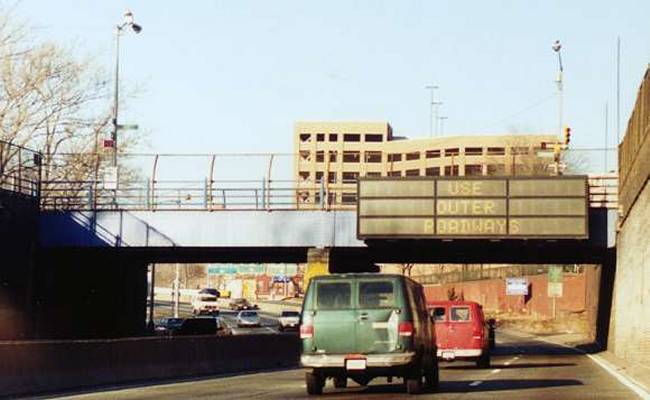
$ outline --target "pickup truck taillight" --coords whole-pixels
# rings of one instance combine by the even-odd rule
[[[304,324],[300,326],[300,338],[303,339],[307,338],[311,338],[313,337],[314,329],[313,325],[309,324]]]
[[[408,337],[412,336],[414,332],[414,327],[412,322],[408,321],[403,321],[405,322],[400,322],[398,326],[398,332],[399,336],[403,336]]]

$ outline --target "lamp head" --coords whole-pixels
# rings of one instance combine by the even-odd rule
[[[130,10],[126,10],[124,13],[124,19],[126,24],[130,24],[129,25],[134,23],[134,18],[132,13]]]
[[[555,52],[559,52],[560,51],[562,46],[559,40],[556,40],[552,46],[552,48]]]

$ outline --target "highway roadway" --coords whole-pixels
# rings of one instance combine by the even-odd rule
[[[227,309],[228,299],[220,300],[221,309],[219,314],[229,327],[234,335],[251,334],[275,334],[279,333],[279,323],[276,315],[266,312],[263,310],[258,310],[260,317],[261,326],[250,328],[238,328],[236,322],[236,317],[238,312]],[[170,301],[156,301],[154,315],[156,320],[165,317],[173,315],[173,303]],[[184,318],[192,317],[192,306],[188,303],[179,303],[179,317]]]
[[[635,394],[586,356],[569,349],[537,340],[511,334],[499,333],[496,352],[490,369],[477,369],[473,364],[460,362],[441,364],[441,385],[437,391],[415,397],[405,394],[400,380],[395,380],[390,384],[382,379],[373,380],[367,388],[359,386],[348,380],[348,389],[335,389],[329,381],[321,397],[327,399],[389,399],[406,398],[467,400],[474,399],[497,399],[501,400],[520,399],[610,399],[614,400],[637,399]],[[289,399],[316,398],[306,396],[303,369],[288,370],[195,380],[145,386],[63,397],[72,400],[135,399],[139,400],[156,399]]]

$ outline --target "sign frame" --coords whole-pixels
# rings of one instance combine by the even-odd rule
[[[505,285],[506,295],[509,296],[528,296],[529,292],[528,288],[529,284],[527,277],[507,277],[505,280],[506,287]],[[512,286],[519,286],[518,290],[513,290]],[[515,283],[518,285],[511,285]]]
[[[588,177],[584,175],[562,175],[560,176],[447,176],[425,177],[362,177],[357,180],[357,190],[358,198],[356,206],[357,216],[356,233],[359,240],[380,239],[425,239],[442,240],[465,239],[574,239],[585,240],[589,238],[589,194]],[[584,214],[536,215],[537,214],[511,215],[510,202],[518,199],[571,199],[584,201]],[[506,204],[505,215],[462,215],[442,216],[438,214],[438,199],[481,200],[504,199]],[[361,210],[364,200],[388,200],[396,201],[414,199],[433,199],[433,206],[430,214],[424,215],[411,215],[403,213],[396,215],[362,215]],[[562,219],[579,219],[584,222],[584,230],[578,234],[518,234],[509,232],[513,220],[530,220],[534,219],[545,219],[558,221]],[[434,186],[433,196],[408,195],[404,196],[362,196],[362,184],[372,181],[392,182],[415,181],[432,182]],[[580,181],[584,187],[584,192],[579,195],[523,195],[511,196],[510,189],[513,181],[534,181]],[[422,234],[409,233],[395,234],[369,234],[360,232],[362,221],[376,219],[391,220],[408,219],[421,219],[423,223],[433,225],[433,232]],[[505,219],[506,227],[505,233],[488,234],[484,233],[470,234],[438,234],[438,220],[467,219],[475,221]],[[495,181],[505,181],[505,195],[441,196],[439,190],[440,182],[447,181],[465,182],[472,181],[486,182]]]

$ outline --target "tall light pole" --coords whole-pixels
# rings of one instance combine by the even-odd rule
[[[562,46],[559,40],[556,40],[552,47],[553,50],[557,53],[559,66],[556,82],[558,91],[558,137],[562,137],[563,109],[563,67],[561,54],[561,50]]]
[[[120,44],[120,37],[126,28],[130,28],[135,34],[142,32],[142,27],[134,22],[133,13],[128,9],[124,14],[124,22],[115,26],[115,37],[116,49],[114,87],[114,94],[113,117],[112,121],[113,123],[112,137],[111,135],[113,150],[113,155],[112,166],[117,168],[117,154],[118,150],[117,146],[118,142],[117,139],[118,127],[119,129],[118,120],[119,92],[119,66]]]
[[[424,87],[430,91],[430,107],[429,128],[429,136],[433,138],[433,126],[435,121],[434,116],[434,109],[435,105],[434,96],[434,91],[440,87],[436,85],[428,85]]]

